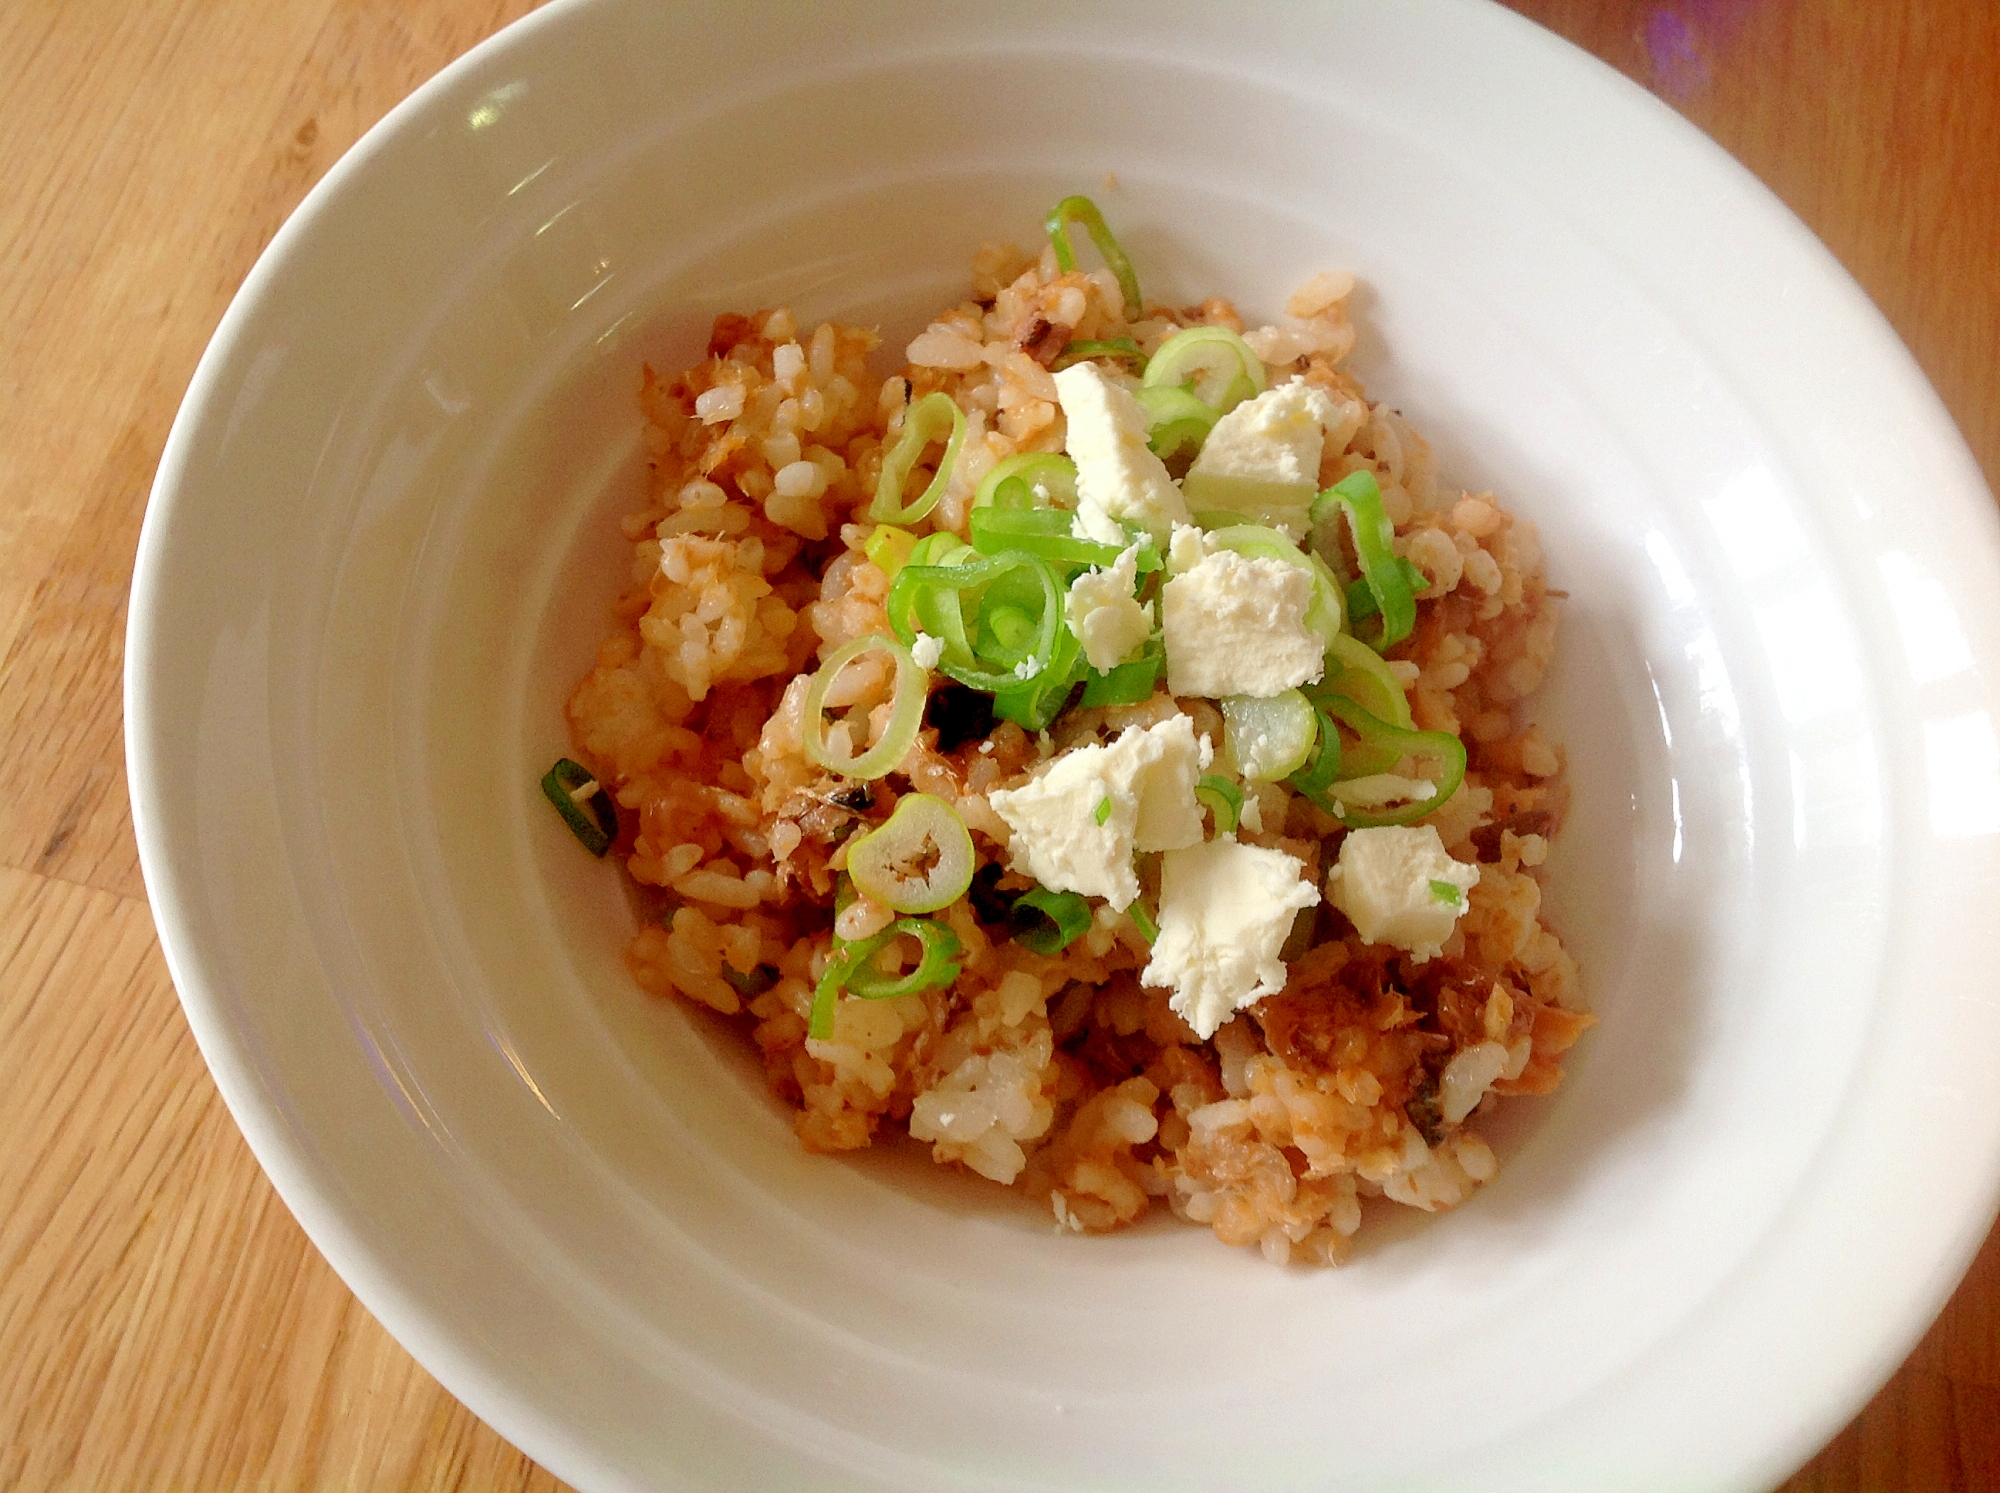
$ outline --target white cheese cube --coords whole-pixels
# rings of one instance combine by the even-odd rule
[[[1157,455],[1147,446],[1147,416],[1135,398],[1092,363],[1082,362],[1053,374],[1067,426],[1066,450],[1077,466],[1077,533],[1099,542],[1124,545],[1130,540],[1123,523],[1135,524],[1164,546],[1172,524],[1188,522],[1189,512],[1181,491]]]
[[[1478,867],[1458,861],[1447,853],[1434,825],[1369,827],[1349,832],[1342,844],[1337,863],[1328,876],[1328,898],[1352,923],[1364,942],[1402,947],[1419,963],[1439,954],[1468,904],[1467,893],[1480,880]]]
[[[1127,908],[1140,892],[1131,861],[1135,852],[1173,849],[1200,841],[1204,825],[1193,789],[1211,754],[1206,738],[1196,738],[1190,718],[1178,714],[1149,728],[1128,727],[1109,745],[1091,745],[1065,753],[1021,788],[991,792],[989,802],[1011,830],[1010,863],[1048,888],[1104,898],[1119,912]]]
[[[1323,677],[1325,640],[1304,624],[1314,585],[1311,573],[1278,559],[1246,556],[1219,549],[1167,582],[1162,593],[1163,639],[1171,694],[1217,698],[1236,694],[1267,698]],[[1177,564],[1190,547],[1177,531],[1172,545]]]
[[[1320,894],[1305,877],[1303,862],[1281,851],[1246,845],[1226,837],[1169,852],[1162,858],[1159,934],[1141,978],[1145,985],[1170,989],[1169,1004],[1205,1040],[1236,1012],[1283,988],[1287,972],[1279,955],[1298,910],[1318,905]]]
[[[1214,426],[1183,480],[1183,494],[1192,509],[1230,511],[1280,529],[1296,542],[1309,528],[1309,508],[1319,489],[1318,477],[1326,429],[1339,421],[1339,412],[1325,390],[1296,378],[1265,391],[1224,414]]]
[[[1109,570],[1093,569],[1077,577],[1070,587],[1066,609],[1066,622],[1079,641],[1092,668],[1104,673],[1124,661],[1152,635],[1153,619],[1151,606],[1136,600],[1138,545],[1128,547]]]

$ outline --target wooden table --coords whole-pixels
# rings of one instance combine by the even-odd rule
[[[170,421],[204,343],[253,260],[302,195],[369,124],[449,59],[532,6],[525,0],[5,0],[0,5],[0,605],[0,1489],[559,1487],[439,1388],[354,1301],[275,1198],[218,1098],[183,1021],[154,938],[129,823],[120,735],[120,667],[130,566],[148,488]],[[1859,278],[1910,345],[2000,488],[2000,6],[1986,0],[1517,0],[1517,6],[1665,96],[1772,185]],[[1798,1493],[2000,1489],[2000,1232],[1921,1345],[1863,1413],[1785,1487]]]

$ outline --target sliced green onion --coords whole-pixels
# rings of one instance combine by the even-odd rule
[[[1089,671],[1080,703],[1088,707],[1139,704],[1150,698],[1155,691],[1165,658],[1156,644],[1149,641],[1146,652],[1105,672]]]
[[[566,757],[558,760],[541,781],[541,789],[574,835],[592,855],[600,857],[605,855],[618,833],[616,807],[611,795],[585,767]],[[583,803],[588,803],[591,813],[585,813]]]
[[[1052,958],[1089,929],[1092,921],[1091,909],[1083,897],[1071,891],[1058,892],[1038,886],[1015,899],[1009,917],[1016,925],[1015,940],[1031,951]]]
[[[1329,788],[1312,788],[1295,777],[1292,781],[1323,807],[1356,828],[1409,823],[1436,810],[1457,791],[1465,775],[1467,757],[1463,742],[1451,733],[1405,730],[1379,718],[1344,696],[1329,695],[1320,703],[1325,713],[1354,733],[1362,747],[1375,749],[1376,756],[1393,750],[1398,760],[1404,755],[1437,759],[1440,769],[1433,796],[1387,812],[1366,811],[1341,805]],[[1369,775],[1351,770],[1336,774],[1335,782]]]
[[[1134,340],[1127,336],[1102,340],[1074,340],[1067,343],[1052,365],[1052,371],[1061,369],[1080,361],[1096,358],[1119,358],[1134,361],[1143,366],[1147,359]]]
[[[1455,907],[1461,907],[1464,903],[1464,891],[1456,882],[1440,879],[1430,879],[1429,886],[1432,897],[1437,902]]]
[[[1050,661],[1040,674],[993,694],[993,713],[997,718],[1014,721],[1030,731],[1038,731],[1048,726],[1067,704],[1074,687],[1087,671],[1087,664],[1078,641],[1070,629],[1065,627],[1060,630]]]
[[[922,720],[927,692],[927,672],[917,664],[904,644],[876,633],[851,640],[828,657],[811,679],[806,693],[801,733],[803,749],[808,759],[823,769],[842,776],[865,779],[880,777],[896,767],[915,741]],[[891,654],[895,667],[891,715],[881,738],[873,747],[855,756],[838,757],[829,750],[823,713],[825,697],[833,682],[847,665],[867,652],[879,649]]]
[[[901,566],[907,563],[918,540],[910,531],[890,525],[879,525],[869,536],[864,545],[865,554],[886,576],[892,579]]]
[[[1325,511],[1319,506],[1329,500],[1336,501],[1347,516],[1362,577],[1374,599],[1378,623],[1361,637],[1379,652],[1385,650],[1409,635],[1415,624],[1414,589],[1393,551],[1394,528],[1383,509],[1379,487],[1372,473],[1357,470],[1315,499],[1316,516]]]
[[[891,999],[950,984],[961,971],[956,959],[962,947],[950,929],[929,919],[908,917],[896,920],[880,932],[839,949],[817,985],[808,1023],[808,1037],[823,1041],[832,1039],[835,1005],[841,992],[865,999]],[[920,948],[919,964],[900,976],[887,975],[874,963],[878,954],[904,936],[917,938]]]
[[[1046,217],[1045,227],[1053,247],[1058,269],[1066,274],[1077,268],[1069,227],[1076,222],[1084,227],[1119,284],[1127,320],[1136,320],[1143,314],[1143,305],[1136,276],[1128,258],[1108,228],[1098,208],[1088,197],[1074,195],[1061,200]]]
[[[1240,786],[1226,777],[1211,774],[1202,776],[1195,788],[1195,798],[1213,812],[1217,835],[1233,833],[1240,823],[1243,795]]]
[[[924,913],[939,910],[963,896],[970,883],[976,862],[972,842],[962,818],[950,804],[929,794],[909,793],[900,798],[888,821],[848,843],[847,870],[854,886],[873,901],[900,913]]]
[[[1077,503],[1076,466],[1068,456],[1052,453],[1021,453],[998,460],[977,487],[972,505],[975,509],[990,506],[1027,509],[1051,507],[1074,509]]]
[[[1249,782],[1271,782],[1286,778],[1306,764],[1321,734],[1312,705],[1300,690],[1289,689],[1270,697],[1231,696],[1218,701],[1225,723],[1224,742],[1238,772]]]
[[[1329,796],[1332,784],[1341,776],[1343,752],[1342,741],[1333,721],[1318,704],[1312,707],[1315,723],[1314,743],[1304,763],[1287,777],[1286,781],[1328,812],[1345,812],[1334,807]]]
[[[1193,395],[1220,417],[1238,404],[1264,391],[1266,380],[1264,366],[1253,350],[1235,333],[1219,326],[1200,326],[1179,331],[1164,342],[1149,361],[1142,381],[1145,388],[1190,388]]]
[[[993,557],[951,566],[906,565],[891,586],[885,607],[893,630],[907,645],[920,629],[946,641],[946,650],[939,669],[963,684],[998,696],[1047,675],[1063,638],[1071,636],[1063,624],[1064,589],[1046,560],[1013,548]],[[972,592],[975,620],[984,601],[984,591],[1002,578],[1025,569],[1038,589],[1032,650],[1023,658],[1033,664],[1025,675],[1011,668],[998,671],[980,668],[963,623],[964,598]]]
[[[1159,936],[1159,927],[1142,902],[1135,900],[1126,911],[1148,944],[1156,943]]]
[[[1350,620],[1357,622],[1380,614],[1372,589],[1366,579],[1357,579],[1344,588]],[[1421,594],[1429,585],[1429,578],[1405,557],[1397,557],[1396,564],[1414,594]]]
[[[1113,800],[1107,795],[1100,800],[1093,815],[1094,821],[1100,827],[1107,823],[1113,810]]]
[[[1220,413],[1183,386],[1143,387],[1137,391],[1137,397],[1148,418],[1147,444],[1163,461],[1182,456],[1190,458],[1199,450],[1219,417]]]
[[[881,471],[874,497],[866,515],[872,522],[907,526],[927,517],[944,495],[965,433],[966,415],[944,391],[935,391],[911,403],[905,410],[902,428],[894,444],[883,453]],[[903,489],[923,452],[936,441],[945,443],[933,477],[923,492],[904,506]]]
[[[1386,661],[1375,651],[1349,634],[1332,639],[1326,654],[1326,672],[1319,684],[1309,687],[1306,692],[1316,703],[1337,695],[1353,701],[1363,709],[1402,731],[1415,730],[1408,698]],[[1391,740],[1358,741],[1343,762],[1341,777],[1353,778],[1391,771],[1402,752]]]
[[[1050,508],[1022,509],[997,506],[973,507],[969,520],[973,546],[985,555],[997,555],[1009,550],[1020,550],[1061,566],[1110,568],[1124,550],[1121,546],[1076,537],[1073,532],[1074,517],[1066,510]],[[1142,545],[1136,560],[1140,574],[1160,568],[1159,550],[1149,542]]]

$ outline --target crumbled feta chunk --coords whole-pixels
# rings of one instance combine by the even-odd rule
[[[1280,953],[1298,910],[1318,905],[1320,894],[1305,876],[1302,861],[1281,851],[1242,844],[1230,836],[1168,852],[1162,859],[1159,934],[1141,978],[1145,985],[1170,989],[1169,1004],[1205,1040],[1236,1012],[1282,989],[1287,975]]]
[[[1205,737],[1196,737],[1190,717],[1178,715],[1149,727],[1128,727],[1108,745],[1090,745],[1066,752],[1020,789],[992,791],[988,801],[1012,831],[1010,864],[1050,889],[1106,898],[1118,912],[1127,908],[1140,892],[1131,861],[1135,852],[1173,850],[1201,841],[1203,821],[1193,789],[1212,752]]]
[[[1173,694],[1219,698],[1235,694],[1267,698],[1323,677],[1325,640],[1303,622],[1313,594],[1313,576],[1305,570],[1275,558],[1248,558],[1228,550],[1215,550],[1167,582],[1162,593],[1162,616],[1169,689]],[[1176,567],[1193,548],[1177,529],[1171,547]]]
[[[919,631],[911,647],[912,656],[919,667],[933,671],[941,660],[945,647],[944,640]]]
[[[1439,954],[1468,904],[1466,895],[1479,879],[1478,867],[1451,858],[1433,825],[1361,828],[1350,832],[1343,841],[1338,860],[1328,877],[1328,900],[1351,921],[1364,942],[1402,947],[1419,963]]]
[[[1326,428],[1338,420],[1338,412],[1326,391],[1296,378],[1265,391],[1224,414],[1210,432],[1182,482],[1186,501],[1194,508],[1227,510],[1278,528],[1297,541],[1309,528],[1309,507],[1319,488],[1318,477]]]
[[[1091,363],[1082,362],[1053,374],[1067,426],[1066,450],[1077,466],[1077,530],[1084,538],[1121,545],[1128,543],[1127,522],[1139,526],[1164,545],[1172,524],[1190,519],[1186,501],[1161,460],[1147,447],[1147,417],[1135,398]]]
[[[1071,586],[1066,607],[1067,624],[1078,639],[1092,668],[1104,673],[1124,661],[1152,635],[1153,619],[1151,605],[1136,601],[1138,544],[1129,546],[1109,569],[1092,569],[1078,576]]]

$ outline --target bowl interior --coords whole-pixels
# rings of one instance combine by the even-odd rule
[[[1270,15],[1225,33],[1190,7],[1173,46],[1135,56],[1090,18],[1031,39],[967,18],[685,29],[647,6],[564,6],[444,78],[329,183],[259,271],[205,374],[207,407],[169,461],[183,494],[152,542],[159,600],[140,704],[181,717],[160,762],[148,879],[178,886],[176,972],[237,1112],[306,1224],[374,1307],[459,1394],[567,1476],[612,1485],[1094,1488],[1498,1486],[1561,1443],[1579,1487],[1644,1441],[1629,1383],[1713,1311],[1814,1183],[1880,1039],[1897,930],[1894,882],[1909,749],[1883,727],[1920,681],[1881,621],[1883,581],[1812,451],[1689,308],[1693,290],[1632,256],[1583,195],[1510,174],[1458,83],[1495,50],[1574,86],[1570,109],[1628,122],[1642,105],[1505,16],[1424,6],[1447,40],[1419,57],[1407,20],[1333,6],[1287,62]],[[714,1021],[639,993],[621,962],[633,919],[617,870],[582,855],[537,792],[629,561],[616,522],[643,494],[638,372],[695,362],[716,312],[774,306],[883,328],[885,366],[933,310],[960,297],[981,239],[1032,240],[1048,203],[1078,189],[1097,197],[1154,296],[1228,295],[1259,319],[1319,268],[1357,273],[1361,376],[1433,441],[1446,483],[1491,490],[1541,529],[1552,582],[1571,595],[1545,714],[1568,743],[1575,795],[1549,898],[1601,1014],[1557,1096],[1503,1110],[1500,1177],[1452,1215],[1373,1219],[1344,1270],[1276,1270],[1178,1224],[1078,1241],[990,1185],[945,1173],[908,1144],[832,1160],[802,1154],[746,1043]],[[1766,1474],[1839,1413],[1880,1354],[1856,1346],[1812,1394],[1763,1400],[1745,1363],[1715,1369],[1762,1416],[1661,1467]],[[1038,97],[1087,68],[1094,81],[1057,109],[968,106]],[[1872,1330],[1894,1348],[1905,1305]]]

